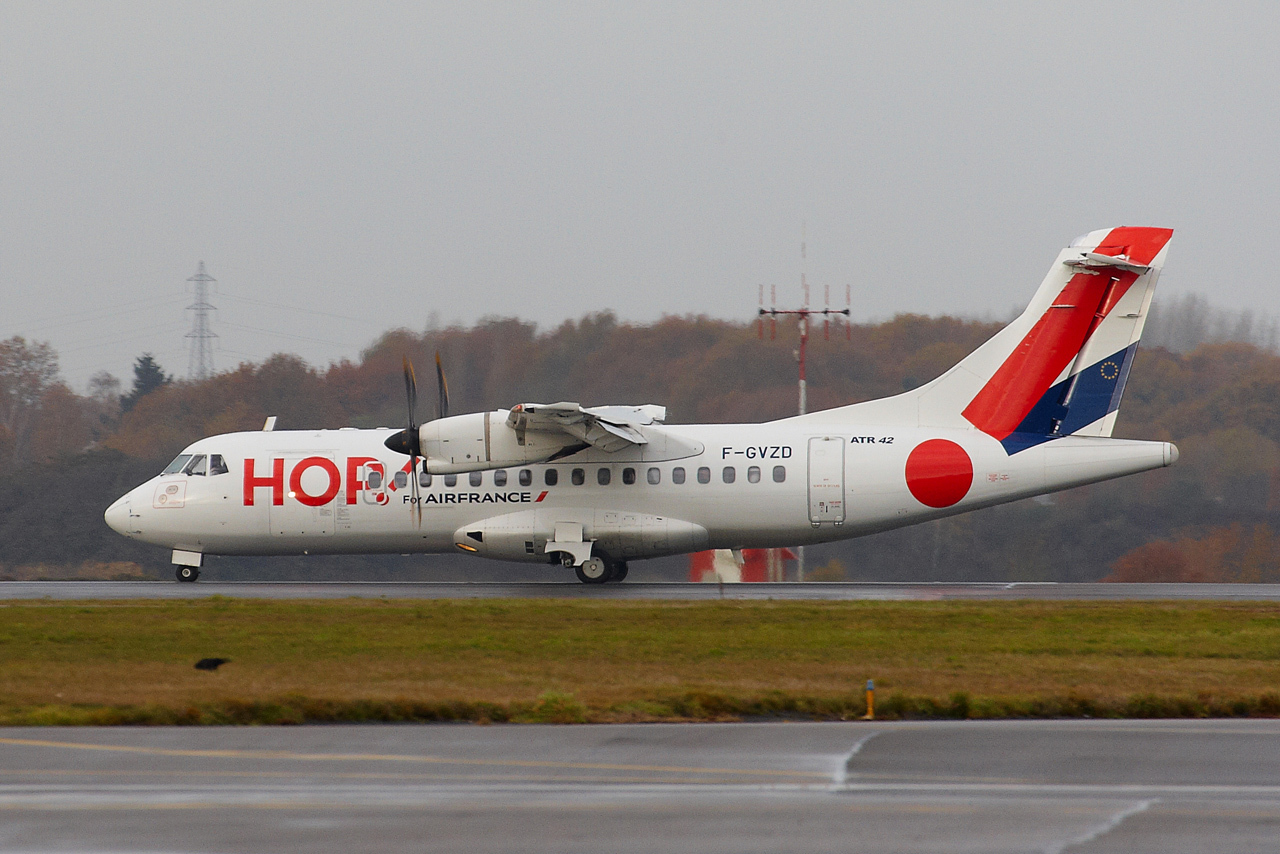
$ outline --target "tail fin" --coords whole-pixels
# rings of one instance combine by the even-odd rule
[[[1024,313],[945,374],[920,388],[896,397],[829,411],[822,415],[856,416],[873,419],[916,420],[923,426],[975,428],[998,439],[1010,454],[1064,435],[1110,436],[1161,268],[1172,229],[1125,227],[1092,232],[1062,251]]]

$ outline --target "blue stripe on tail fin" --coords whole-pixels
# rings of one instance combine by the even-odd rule
[[[1117,410],[1127,381],[1138,344],[1134,343],[1127,348],[1082,370],[1051,387],[1041,398],[1013,432],[1001,442],[1010,455],[1050,440],[1076,432]],[[1075,385],[1068,403],[1063,402],[1074,379]]]

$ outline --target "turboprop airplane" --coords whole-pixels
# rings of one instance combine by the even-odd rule
[[[621,581],[633,560],[705,550],[795,546],[851,538],[1169,465],[1179,456],[1173,444],[1110,438],[1172,230],[1123,227],[1091,232],[1061,252],[1024,313],[932,383],[902,394],[763,424],[668,425],[663,407],[525,403],[503,410],[448,416],[446,387],[438,356],[439,417],[419,426],[414,421],[416,382],[406,359],[409,423],[405,429],[271,430],[217,435],[192,443],[160,474],[117,500],[104,514],[108,525],[125,536],[170,548],[179,580],[195,581],[205,555],[264,555],[461,552],[497,559],[572,568],[583,583]]]

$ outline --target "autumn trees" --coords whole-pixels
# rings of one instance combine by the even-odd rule
[[[111,375],[96,374],[82,396],[63,383],[52,347],[17,337],[0,342],[0,568],[17,562],[146,561],[145,548],[111,535],[100,521],[103,507],[191,441],[213,433],[259,429],[267,415],[279,417],[279,429],[401,425],[405,419],[401,359],[406,354],[427,372],[439,350],[449,375],[453,412],[464,412],[528,401],[574,400],[584,404],[655,403],[666,405],[672,422],[762,421],[792,415],[796,405],[795,328],[780,323],[777,340],[759,340],[753,326],[702,317],[667,317],[650,324],[629,324],[604,311],[545,330],[509,317],[486,319],[469,328],[390,329],[355,359],[317,368],[288,353],[240,366],[198,383],[175,380],[147,353],[137,358],[128,391]],[[1176,441],[1183,455],[1172,468],[813,550],[812,561],[839,560],[850,579],[919,580],[1117,580],[1280,580],[1280,355],[1253,344],[1217,340],[1182,354],[1154,346],[1140,349],[1117,425],[1117,436]],[[904,315],[885,322],[855,326],[851,340],[813,341],[809,365],[811,410],[894,394],[939,375],[999,329],[997,322]],[[435,415],[429,382],[420,395],[420,420]],[[376,572],[373,558],[361,571]]]

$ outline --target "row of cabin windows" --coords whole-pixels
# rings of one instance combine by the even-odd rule
[[[214,476],[228,473],[229,469],[222,454],[181,454],[166,467],[162,474],[182,474],[196,476]],[[611,485],[612,469],[605,467],[597,468],[596,483],[602,486]],[[570,470],[570,482],[577,487],[586,483],[586,471],[582,467]],[[493,470],[493,486],[504,487],[508,485],[508,472],[503,469]],[[660,485],[662,476],[659,467],[649,467],[646,473],[646,481],[652,485]],[[549,468],[544,471],[544,483],[548,486],[558,486],[559,469]],[[735,483],[737,475],[736,467],[726,465],[721,472],[722,481],[727,484]],[[636,468],[627,467],[622,470],[622,483],[632,485],[638,481]],[[703,466],[696,470],[697,483],[710,484],[712,473],[709,467]],[[676,484],[686,483],[686,470],[682,466],[671,469],[671,481]],[[531,469],[521,469],[518,473],[519,486],[532,486],[533,476]],[[748,483],[758,483],[761,479],[761,469],[757,465],[747,468]],[[471,487],[480,487],[483,482],[483,472],[476,471],[468,473],[468,481]],[[780,465],[772,468],[772,480],[777,483],[785,482],[786,468]],[[397,489],[403,489],[408,484],[408,474],[402,471],[394,474],[393,479]],[[368,483],[370,487],[376,489],[381,487],[381,476],[376,472],[369,474]],[[422,471],[419,475],[419,483],[423,488],[432,486],[432,475]],[[444,482],[447,487],[456,487],[458,475],[444,475]]]
[[[601,466],[596,473],[597,485],[608,486],[612,480],[612,469]],[[570,483],[578,487],[586,483],[586,469],[575,468],[570,471]],[[646,473],[646,482],[652,485],[660,485],[662,478],[661,468],[649,467]],[[493,470],[493,486],[504,487],[508,485],[508,472],[503,469]],[[734,466],[725,466],[721,472],[722,481],[728,485],[737,481],[737,471]],[[548,486],[556,486],[559,482],[559,469],[549,468],[544,471],[544,483]],[[626,467],[621,472],[622,483],[632,485],[638,481],[636,468]],[[674,467],[671,471],[671,481],[676,484],[686,483],[687,473],[684,467]],[[697,483],[708,484],[712,478],[711,468],[704,466],[696,470]],[[520,486],[532,486],[533,472],[529,469],[521,469],[518,473],[518,481]],[[762,474],[761,467],[752,466],[747,469],[746,476],[749,483],[760,483]],[[778,484],[786,481],[786,467],[779,465],[772,468],[772,480]],[[394,473],[393,480],[396,489],[403,489],[408,484],[408,473],[402,471]],[[480,487],[483,483],[483,472],[475,471],[468,474],[469,486]],[[422,471],[419,475],[419,485],[426,489],[433,484],[433,475]],[[376,472],[369,474],[368,485],[374,489],[381,488],[381,476]],[[443,475],[445,487],[457,486],[458,474]]]

